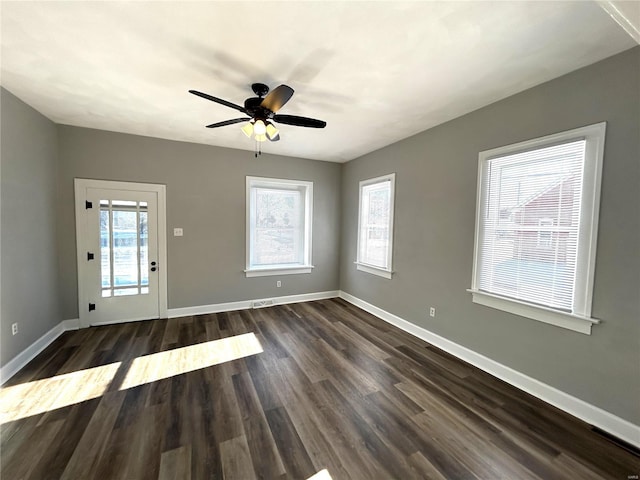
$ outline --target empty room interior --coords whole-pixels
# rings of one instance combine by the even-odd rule
[[[443,1],[138,2],[2,1],[0,76],[0,341],[0,477],[4,479],[399,479],[472,480],[640,479],[640,1],[535,2]]]

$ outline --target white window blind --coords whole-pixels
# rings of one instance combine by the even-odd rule
[[[603,123],[480,153],[476,237],[472,286],[474,301],[561,326],[579,319],[598,322],[590,318],[597,228],[600,183],[605,127]],[[553,312],[572,316],[557,323],[551,317]],[[589,328],[571,324],[568,328],[586,332]],[[539,315],[532,307],[542,308]],[[510,308],[508,300],[518,305]]]
[[[572,309],[577,256],[585,141],[582,140],[532,151],[490,159],[483,181],[489,188],[482,207],[484,228],[481,242],[479,288],[484,291],[568,311]]]
[[[359,269],[378,274],[379,272],[370,268],[382,270],[386,273],[382,275],[388,277],[391,271],[392,259],[393,215],[393,204],[395,173],[384,176],[360,182],[359,222],[358,235],[357,264]]]

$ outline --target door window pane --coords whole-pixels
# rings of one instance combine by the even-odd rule
[[[138,288],[123,288],[121,289],[114,289],[113,292],[114,296],[125,296],[136,295],[140,292],[138,292]]]
[[[124,211],[112,209],[113,223],[113,259],[114,281],[114,286],[132,286],[138,284],[138,249],[137,216],[135,211]]]
[[[117,200],[100,200],[101,284],[103,297],[144,294],[148,294],[149,279],[148,274],[148,221],[147,202],[141,202]]]
[[[100,222],[100,247],[101,269],[101,286],[104,288],[111,288],[111,265],[110,254],[111,248],[110,223],[110,212],[108,209],[104,210],[102,202],[101,201]]]
[[[149,265],[148,256],[148,225],[147,212],[141,210],[139,213],[139,233],[140,231],[139,239],[140,243],[139,248],[139,262],[141,277],[140,285],[148,285],[149,281],[148,274],[149,274],[147,266]]]

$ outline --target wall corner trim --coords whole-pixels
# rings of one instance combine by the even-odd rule
[[[640,448],[640,427],[611,413],[504,365],[474,351],[427,330],[352,295],[340,290],[340,298],[413,335],[502,380],[517,388],[526,392],[558,408],[633,445]]]
[[[7,363],[0,370],[0,384],[3,384],[46,348],[65,331],[75,330],[79,329],[79,319],[70,319],[62,321],[44,334],[37,340]]]

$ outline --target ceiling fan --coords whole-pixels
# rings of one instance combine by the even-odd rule
[[[250,122],[241,129],[250,139],[253,135],[256,141],[261,142],[266,140],[275,141],[280,140],[279,131],[273,124],[273,122],[289,125],[314,128],[323,128],[327,125],[325,121],[300,116],[276,114],[290,99],[294,92],[292,88],[283,84],[270,91],[267,85],[260,83],[254,83],[251,87],[256,96],[245,99],[244,107],[196,90],[188,90],[193,94],[239,111],[248,117],[237,118],[215,123],[205,126],[209,128],[215,128],[243,122]]]

